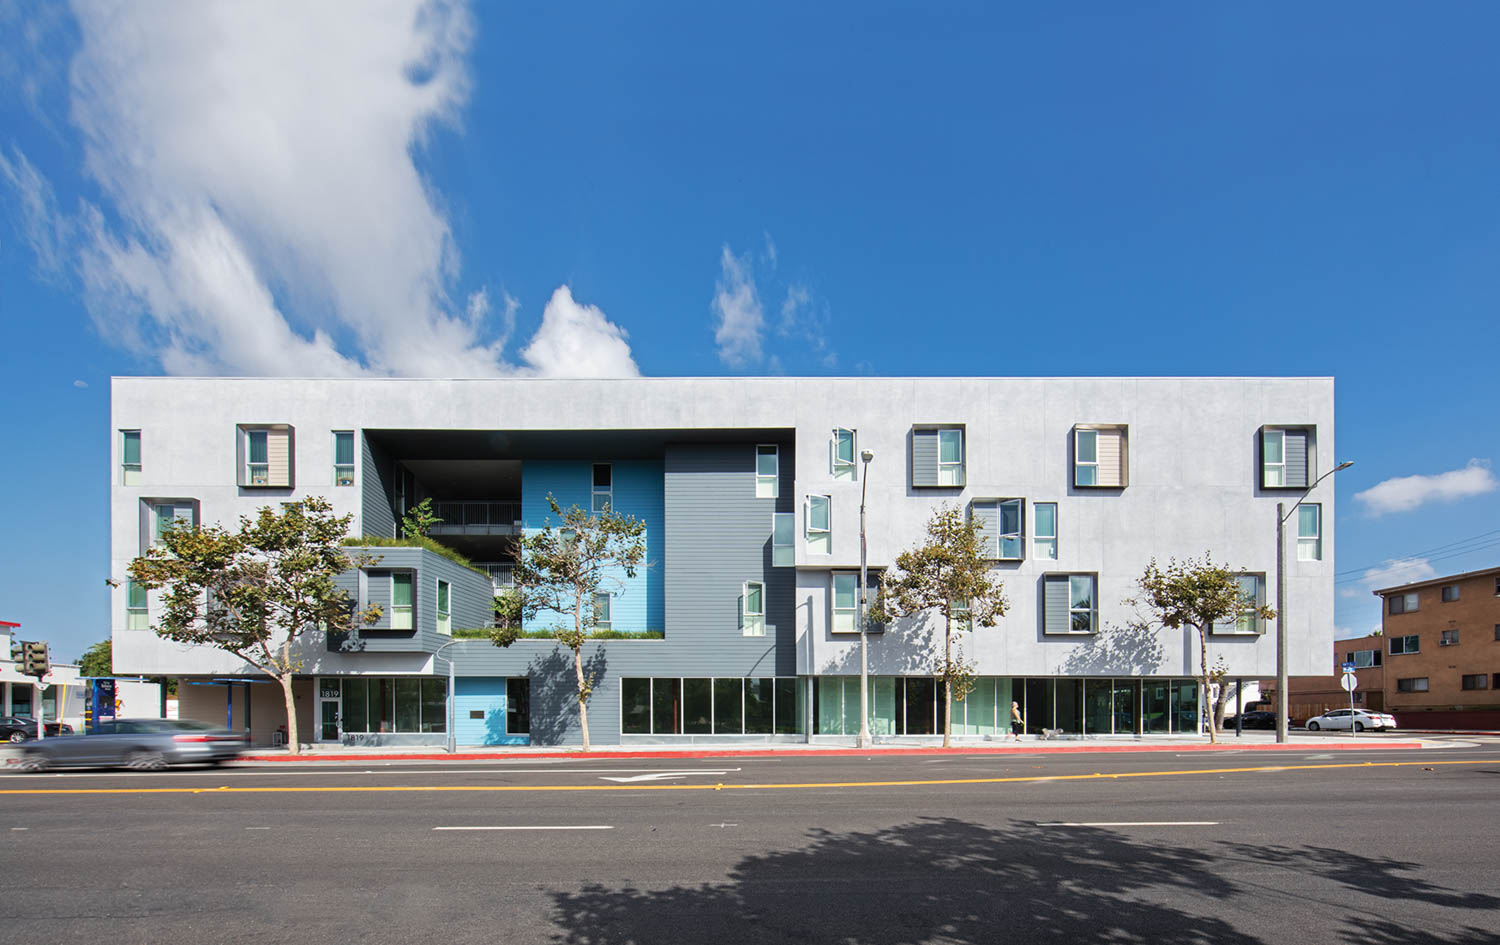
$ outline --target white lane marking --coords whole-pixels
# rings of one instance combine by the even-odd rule
[[[30,828],[24,827],[12,827],[10,831],[17,832],[26,831]]]
[[[710,826],[720,828],[736,827],[740,825],[736,823],[732,823],[721,822],[721,823],[708,825]]]
[[[736,771],[741,769],[724,769],[722,770],[689,770],[656,772],[623,777],[603,777],[601,780],[623,783],[654,782],[658,781],[683,778],[692,775],[723,775],[732,770]]]
[[[243,829],[250,830],[270,830],[273,829],[269,826],[247,826]]]
[[[543,831],[588,830],[609,830],[615,828],[611,825],[562,825],[560,826],[438,826],[431,829],[435,831],[528,831],[532,830]]]
[[[1035,826],[1044,827],[1118,827],[1141,826],[1202,826],[1217,825],[1221,822],[1203,821],[1149,821],[1145,822],[1039,822]]]

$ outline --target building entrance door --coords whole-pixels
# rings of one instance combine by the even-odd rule
[[[318,687],[319,695],[319,706],[317,740],[324,742],[340,740],[340,680],[336,679],[320,679]]]

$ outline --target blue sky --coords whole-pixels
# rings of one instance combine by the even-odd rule
[[[1340,457],[1357,463],[1338,478],[1338,633],[1365,633],[1380,621],[1370,587],[1497,564],[1500,554],[1495,310],[1500,299],[1500,125],[1494,119],[1500,8],[1484,4],[1157,5],[787,4],[428,5],[393,1],[383,5],[0,5],[0,315],[7,330],[4,480],[13,499],[0,552],[0,615],[70,658],[107,634],[108,377],[135,374],[409,374],[1334,375]]]

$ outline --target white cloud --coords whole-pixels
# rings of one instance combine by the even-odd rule
[[[522,355],[535,375],[553,377],[633,377],[639,374],[628,344],[626,331],[609,321],[598,307],[576,303],[567,285],[556,290],[544,310],[542,323]]]
[[[760,363],[762,356],[763,309],[755,286],[749,255],[737,258],[726,243],[721,250],[721,272],[711,307],[717,318],[715,336],[721,360],[733,367],[745,367]]]
[[[88,383],[80,379],[75,379],[72,383],[73,387],[80,389],[85,389],[89,387]]]
[[[1394,512],[1410,511],[1428,503],[1454,501],[1494,491],[1500,485],[1486,460],[1472,459],[1462,468],[1432,475],[1416,475],[1387,479],[1355,495],[1355,499],[1363,504],[1372,517]]]
[[[64,267],[71,226],[69,219],[58,211],[54,194],[49,182],[37,171],[22,152],[12,144],[11,156],[0,153],[0,177],[8,183],[20,202],[19,212],[14,218],[22,236],[34,252],[40,272],[49,276],[57,273]]]
[[[484,288],[456,302],[450,297],[460,265],[447,220],[415,159],[435,125],[455,122],[471,83],[466,61],[472,34],[468,7],[458,0],[373,0],[362,4],[80,2],[76,9],[80,47],[71,69],[71,116],[84,141],[83,165],[106,200],[70,219],[55,208],[45,181],[18,152],[0,160],[0,174],[22,198],[27,238],[44,268],[64,256],[56,234],[70,229],[89,307],[101,334],[159,362],[170,373],[459,376],[636,371],[623,332],[593,306],[577,306],[564,285],[553,298],[520,368],[503,360],[517,305],[508,295],[499,326]]]
[[[1401,559],[1389,559],[1382,564],[1366,570],[1360,579],[1360,584],[1370,591],[1429,579],[1437,576],[1437,572],[1426,558],[1403,558]]]

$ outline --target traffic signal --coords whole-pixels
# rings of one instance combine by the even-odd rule
[[[24,647],[24,665],[21,671],[26,674],[41,677],[45,676],[50,670],[49,648],[47,642],[25,642]]]

